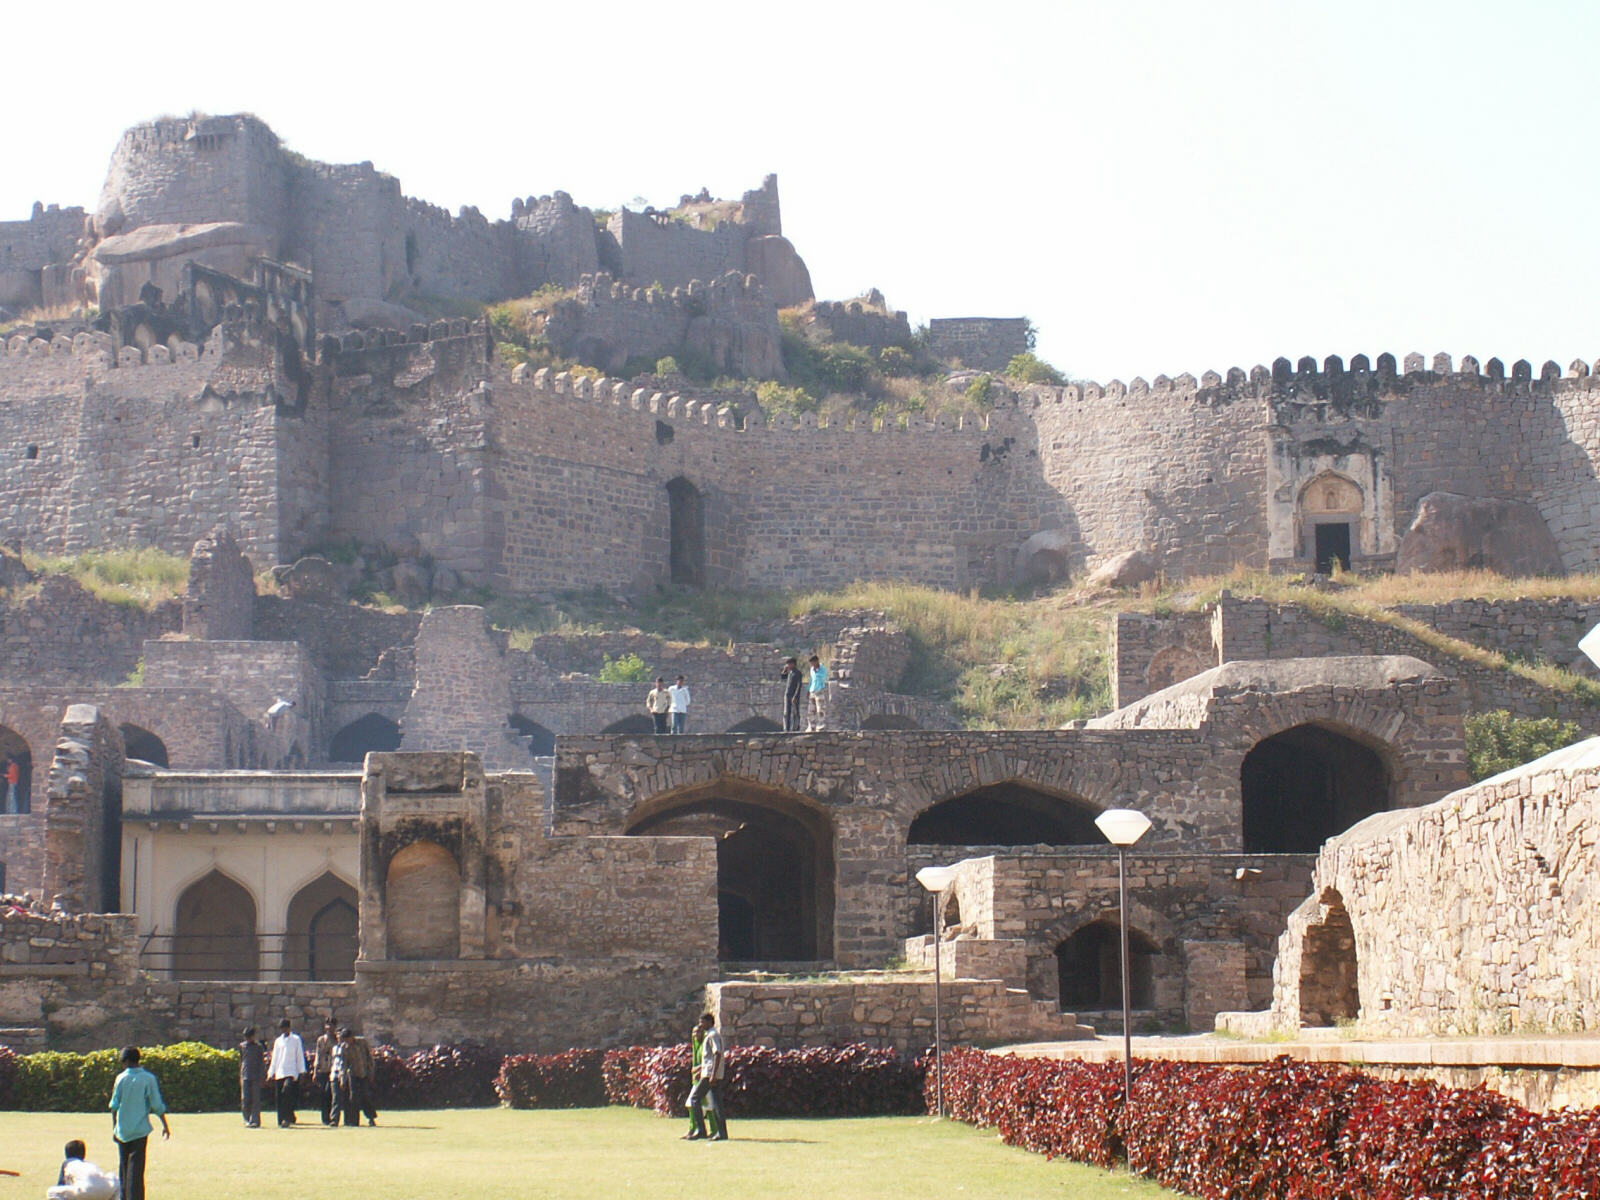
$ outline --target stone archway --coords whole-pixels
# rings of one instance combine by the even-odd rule
[[[399,749],[401,744],[401,731],[397,722],[378,713],[368,713],[338,729],[330,741],[329,761],[361,764],[368,752],[391,752]]]
[[[706,546],[703,496],[697,487],[686,478],[679,476],[666,483],[669,514],[669,579],[673,584],[698,586],[705,583]]]
[[[1363,818],[1392,807],[1395,785],[1388,754],[1340,731],[1308,722],[1261,740],[1244,758],[1240,770],[1243,850],[1247,853],[1316,853],[1327,839],[1343,832]]]
[[[1121,975],[1120,926],[1115,916],[1105,916],[1088,923],[1057,944],[1054,951],[1057,967],[1059,1009],[1065,1012],[1121,1010]],[[1136,1010],[1149,1010],[1155,1007],[1155,970],[1161,950],[1151,937],[1136,927],[1129,927],[1130,1007]]]
[[[1299,981],[1300,1020],[1302,1026],[1327,1027],[1358,1019],[1360,1011],[1358,961],[1353,925],[1340,893],[1328,887],[1320,898],[1322,921],[1306,926],[1302,936]]]
[[[125,758],[141,760],[163,768],[169,767],[169,759],[167,747],[161,738],[143,727],[129,723],[124,723],[119,728],[124,740]]]
[[[353,980],[358,938],[357,925],[358,898],[355,888],[331,872],[326,872],[298,891],[288,906],[282,972],[284,978],[320,981]]]
[[[508,718],[508,723],[520,738],[524,739],[532,757],[547,757],[554,754],[555,734],[544,726],[521,714],[513,713]]]
[[[461,888],[459,863],[449,850],[435,843],[421,839],[404,846],[391,859],[385,875],[384,911],[387,927],[387,951],[389,959],[410,960],[453,959],[459,957],[461,912],[460,903]]]
[[[183,889],[174,908],[172,968],[173,978],[181,980],[252,980],[260,978],[260,960],[256,901],[247,888],[215,869]]]
[[[599,731],[601,735],[618,735],[635,736],[654,735],[654,724],[650,716],[643,714],[634,714],[611,723]]]
[[[1196,650],[1183,646],[1168,646],[1158,651],[1151,659],[1146,671],[1146,683],[1147,695],[1157,692],[1218,665],[1215,661],[1208,661]]]
[[[1323,471],[1301,489],[1298,506],[1298,527],[1301,532],[1303,554],[1314,561],[1317,572],[1328,575],[1336,564],[1348,570],[1354,558],[1362,553],[1362,521],[1366,497],[1361,487],[1348,477],[1332,471]]]
[[[832,958],[834,895],[833,831],[829,817],[796,794],[740,779],[729,778],[653,799],[634,816],[625,832],[631,835],[694,835],[714,837],[717,843],[719,954],[725,961],[818,961]]]
[[[5,780],[5,776],[0,774],[0,813],[31,813],[31,795],[33,760],[29,745],[21,735],[9,727],[0,725],[0,769],[15,761],[17,768],[17,778],[14,790]]]
[[[1093,823],[1100,809],[1082,798],[1048,792],[1022,780],[1009,780],[981,787],[935,803],[914,818],[907,837],[908,845],[963,846],[1006,845],[1103,845],[1105,840]]]

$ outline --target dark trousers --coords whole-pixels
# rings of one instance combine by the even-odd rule
[[[654,724],[654,733],[657,735],[667,735],[669,732],[669,713],[659,713],[651,712]]]
[[[125,1142],[116,1139],[119,1155],[119,1178],[121,1182],[121,1194],[124,1200],[145,1200],[144,1178],[148,1137],[143,1137]]]
[[[369,1121],[375,1122],[376,1113],[372,1101],[370,1080],[348,1076],[345,1080],[340,1093],[340,1106],[346,1126],[359,1126],[361,1115],[365,1115]]]
[[[279,1126],[296,1124],[296,1115],[295,1111],[299,1096],[298,1079],[278,1079],[275,1086],[277,1118]]]
[[[703,1108],[708,1105],[711,1111],[710,1136],[727,1137],[726,1123],[720,1100],[720,1085],[718,1081],[702,1079],[695,1082],[689,1095],[688,1105],[693,1133],[703,1137],[707,1135]]]
[[[792,695],[786,695],[785,700],[783,728],[785,732],[795,732],[801,730],[801,694],[797,692]]]
[[[252,1127],[260,1126],[262,1082],[260,1078],[242,1077],[240,1083],[242,1116],[246,1124]]]
[[[671,733],[675,735],[685,734],[686,730],[686,712],[674,712],[670,714],[671,718]]]
[[[334,1123],[336,1111],[338,1104],[334,1089],[329,1076],[314,1076],[314,1083],[319,1093],[321,1121],[325,1125]]]

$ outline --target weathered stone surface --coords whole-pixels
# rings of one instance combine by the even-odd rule
[[[1560,552],[1540,511],[1531,504],[1510,500],[1463,496],[1452,492],[1434,492],[1422,497],[1412,524],[1401,541],[1394,566],[1399,573],[1487,568],[1508,576],[1564,574]]]
[[[1159,571],[1159,565],[1155,557],[1147,551],[1137,549],[1122,552],[1111,557],[1094,570],[1085,581],[1087,586],[1096,587],[1125,588],[1137,586],[1155,579]]]

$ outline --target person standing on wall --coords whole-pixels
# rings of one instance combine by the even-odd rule
[[[784,665],[780,673],[780,678],[784,683],[784,704],[783,727],[784,732],[797,732],[801,730],[801,715],[802,699],[805,688],[805,675],[794,656],[789,656],[784,661]]]
[[[807,731],[820,731],[825,728],[826,706],[826,692],[828,677],[828,669],[814,653],[809,660],[810,673],[809,680],[809,712],[807,726]]]
[[[260,1128],[261,1094],[266,1075],[266,1050],[259,1040],[257,1028],[252,1024],[244,1030],[244,1040],[239,1044],[241,1105],[243,1119],[247,1128]]]
[[[280,1034],[274,1042],[268,1072],[268,1081],[274,1084],[278,1125],[286,1128],[296,1124],[296,1107],[298,1099],[298,1081],[306,1072],[306,1061],[302,1039],[292,1031],[291,1019],[285,1018],[280,1023]]]
[[[687,714],[691,699],[685,676],[680,674],[676,678],[676,683],[668,689],[671,700],[670,714],[671,720],[671,732],[676,735],[685,733]]]
[[[115,1080],[109,1105],[112,1115],[112,1131],[119,1153],[119,1175],[123,1200],[145,1200],[144,1177],[148,1136],[152,1131],[150,1117],[155,1114],[161,1122],[163,1140],[171,1137],[164,1104],[156,1078],[148,1071],[139,1066],[140,1052],[137,1047],[129,1046],[122,1051],[121,1059],[124,1069]]]
[[[323,1031],[314,1044],[312,1066],[313,1084],[318,1090],[321,1109],[321,1120],[324,1125],[336,1124],[336,1089],[332,1079],[332,1069],[339,1040],[334,1019],[330,1017],[324,1020]]]
[[[665,683],[664,677],[658,677],[655,682],[655,686],[646,696],[646,706],[654,721],[654,733],[659,736],[669,733],[668,721],[672,703],[671,694]]]

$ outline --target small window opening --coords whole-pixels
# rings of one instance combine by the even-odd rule
[[[35,444],[31,444],[26,447],[24,456],[28,461],[37,460],[39,447]]]

